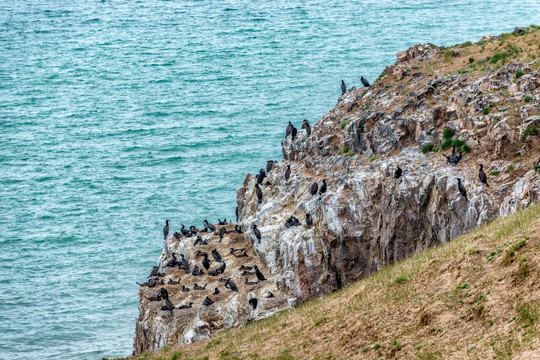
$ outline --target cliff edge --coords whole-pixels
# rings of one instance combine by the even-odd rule
[[[445,243],[497,217],[505,217],[540,200],[540,135],[540,114],[539,31],[533,27],[497,37],[485,37],[476,44],[467,43],[448,48],[441,48],[431,44],[417,45],[397,55],[398,61],[386,69],[370,88],[352,88],[340,97],[335,107],[313,126],[310,134],[303,128],[294,140],[290,135],[282,141],[283,160],[275,162],[260,186],[262,199],[257,194],[255,177],[248,174],[237,194],[239,234],[232,224],[217,226],[215,233],[198,233],[208,245],[194,245],[195,237],[168,236],[164,242],[164,249],[152,278],[159,284],[141,287],[139,309],[134,346],[136,354],[170,345],[180,345],[207,338],[216,330],[241,325],[312,298],[347,286],[357,279],[378,271],[384,266],[438,244]],[[216,276],[188,274],[173,261],[182,254],[190,264],[202,268],[201,257],[195,256],[198,250],[209,254],[214,248],[223,256],[222,262],[213,261],[209,269],[215,270],[226,264],[224,271]],[[163,311],[164,301],[147,300],[158,295],[164,287],[175,309]],[[326,193],[312,195],[310,189],[315,182],[320,187],[324,178],[327,183]],[[181,292],[182,285],[192,288],[195,282],[208,285],[205,290]],[[483,165],[489,187],[479,181],[479,164]],[[252,266],[256,264],[266,279],[260,282]],[[239,257],[230,249],[245,248],[246,256]],[[238,291],[223,286],[230,277]],[[458,189],[458,177],[466,190],[467,198]],[[393,177],[398,166],[404,170],[400,178]],[[218,232],[223,226],[227,231],[220,242]],[[201,304],[207,296],[214,302],[208,306]],[[443,154],[450,157],[453,147],[457,155],[449,161]],[[306,225],[306,213],[312,218],[312,226]],[[254,224],[261,233],[260,241],[253,230]],[[285,180],[287,165],[291,171],[290,179]],[[178,308],[193,302],[191,309]],[[249,267],[247,275],[239,266]],[[212,295],[216,286],[221,294]]]

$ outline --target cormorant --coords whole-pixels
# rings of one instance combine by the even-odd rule
[[[485,184],[485,185],[489,187],[489,184],[487,182],[487,176],[485,172],[483,170],[483,164],[479,164],[480,169],[479,170],[479,177],[481,182]]]
[[[160,294],[163,299],[168,299],[169,297],[168,292],[165,288],[161,288],[160,290]]]
[[[266,176],[266,174],[264,170],[262,169],[260,169],[260,171],[256,178],[257,182],[258,185],[262,184],[263,181]]]
[[[156,295],[158,296],[146,297],[149,301],[161,301],[162,299],[160,295]]]
[[[267,163],[266,168],[266,172],[269,173],[272,169],[274,164],[273,160],[268,160]]]
[[[341,86],[342,94],[343,96],[346,92],[346,85],[344,81],[342,79],[341,81]]]
[[[293,125],[292,124],[290,120],[289,123],[289,124],[286,129],[286,137],[287,137],[291,134],[292,134]]]
[[[161,307],[161,310],[168,311],[170,311],[171,315],[173,315],[173,311],[174,307],[173,303],[168,299],[165,299],[165,305]]]
[[[238,249],[230,248],[230,254],[235,254],[233,253],[245,251],[245,248]]]
[[[164,239],[166,239],[168,235],[169,231],[169,221],[171,220],[166,220],[166,224],[164,228],[163,229]]]
[[[285,181],[287,182],[289,180],[291,172],[290,165],[287,165],[287,167],[285,173]]]
[[[253,268],[250,266],[241,265],[239,268],[239,270],[250,270]]]
[[[203,239],[199,236],[197,236],[197,238],[195,242],[194,241],[194,246],[198,245],[196,244],[206,245],[207,245],[207,244],[206,240]]]
[[[190,289],[186,287],[183,285],[182,284],[181,292],[189,292],[190,290]]]
[[[198,232],[200,232],[199,229],[192,225],[191,227],[190,225],[190,230],[192,234],[193,235],[197,235]]]
[[[192,272],[193,276],[197,276],[204,275],[204,271],[201,269],[196,265],[195,265]]]
[[[310,190],[310,192],[312,196],[316,195],[318,190],[318,186],[317,182],[315,182],[311,185]]]
[[[297,129],[293,124],[292,131],[292,140],[294,140],[296,138],[297,134]]]
[[[239,212],[238,205],[235,210],[236,220],[236,222],[238,222],[239,216]]]
[[[247,302],[253,307],[254,311],[257,307],[258,302],[256,298],[252,298]]]
[[[173,234],[173,235],[175,239],[180,240],[182,236],[180,233],[176,232]]]
[[[243,233],[240,226],[236,224],[235,227],[234,233],[235,231],[235,233],[242,234]]]
[[[160,276],[159,273],[159,267],[157,266],[153,266],[150,274],[149,277],[154,276]]]
[[[190,266],[189,262],[185,258],[184,254],[180,254],[181,258],[180,263],[180,267],[184,269],[189,269]]]
[[[221,256],[217,250],[218,249],[213,249],[211,253],[213,257],[217,262],[221,262],[222,261],[222,257]]]
[[[235,253],[236,254],[232,254],[237,258],[248,257],[247,253],[245,250],[243,253],[239,255]]]
[[[209,222],[205,219],[203,222],[207,227],[210,231],[214,232],[216,229],[216,228],[213,224],[207,223]]]
[[[253,224],[255,225],[252,225],[253,232],[256,237],[259,241],[259,244],[261,239],[261,234],[258,228],[257,229],[257,225]]]
[[[396,171],[395,169],[394,179],[395,177],[395,179],[399,179],[402,175],[402,170],[399,166],[398,164]]]
[[[222,274],[223,274],[226,268],[226,263],[223,261],[221,266],[217,269],[216,268],[216,273],[217,275]]]
[[[262,191],[258,184],[255,184],[256,194],[258,199],[258,203],[261,204],[262,202],[262,198],[263,196]]]
[[[301,129],[305,129],[306,131],[307,136],[310,136],[311,134],[311,127],[308,120],[306,119],[304,119],[303,122]]]
[[[370,87],[370,85],[367,79],[365,79],[362,75],[361,80],[361,81],[364,87]]]
[[[310,229],[310,228],[312,224],[312,218],[310,214],[308,213],[306,213],[306,224],[308,229]]]
[[[187,305],[182,305],[176,308],[176,309],[180,309],[179,310],[191,308],[193,303],[191,302]]]
[[[238,289],[235,283],[229,277],[225,283],[225,288],[228,288],[234,292],[238,292]]]
[[[265,281],[266,279],[262,273],[259,269],[257,265],[253,265],[253,267],[256,273],[256,275],[259,281]]]
[[[181,232],[184,236],[189,237],[193,236],[192,235],[191,231],[184,228],[186,227],[182,224],[181,225]]]
[[[219,231],[219,242],[221,242],[223,238],[224,234],[228,233],[227,232],[226,228],[224,227],[222,227]]]
[[[216,295],[220,294],[220,292],[218,288],[216,287],[213,294],[211,295]]]
[[[172,259],[169,260],[165,266],[168,267],[173,267],[178,265],[178,261],[176,257],[176,255],[173,251],[172,255]]]
[[[242,277],[247,276],[255,275],[255,272],[245,271],[244,270],[241,274]]]
[[[206,284],[202,287],[197,284],[196,282],[193,287],[193,290],[205,290],[207,284]]]
[[[215,302],[213,301],[207,296],[204,300],[202,304],[205,306],[209,306],[213,304]]]
[[[468,201],[467,193],[465,187],[462,185],[461,180],[460,178],[457,178],[458,183],[458,187],[459,191],[464,198],[465,196],[466,201]]]
[[[248,281],[247,277],[246,279],[245,277],[245,284],[248,285],[255,285],[259,283],[259,281],[253,282],[255,281]],[[246,275],[243,274],[242,276],[250,276],[246,274]]]
[[[265,296],[267,298],[273,298],[274,296],[272,292],[268,292]]]
[[[180,280],[180,277],[178,281],[173,281],[172,278],[170,278],[167,284],[170,285],[177,285],[179,284],[181,279]]]
[[[321,186],[319,190],[319,194],[321,195],[326,192],[327,188],[327,184],[325,179],[323,179],[323,184]]]
[[[209,261],[207,253],[206,255],[205,253],[204,258],[202,262],[203,266],[206,270],[209,270],[210,266],[210,262]]]
[[[285,224],[286,228],[289,228],[293,226],[297,226],[301,224],[300,223],[298,219],[296,217],[292,216],[291,217],[287,219]]]

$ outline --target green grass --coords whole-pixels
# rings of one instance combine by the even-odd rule
[[[344,154],[348,153],[350,149],[349,146],[344,146],[343,149],[338,152],[338,154]]]
[[[499,172],[498,170],[495,170],[491,171],[491,173],[492,176],[496,176],[500,173]]]
[[[394,282],[398,284],[404,283],[407,279],[406,275],[400,274],[402,275],[399,275],[394,278]]]
[[[524,102],[529,103],[531,100],[532,99],[531,96],[527,95],[525,96],[524,97]]]
[[[489,107],[486,107],[485,109],[484,107],[482,111],[484,115],[490,114],[489,113],[489,109],[490,111]]]
[[[519,70],[515,73],[515,77],[518,78],[524,75],[524,72],[520,70]]]
[[[181,358],[182,354],[183,353],[179,351],[175,351],[177,352],[174,352],[171,358],[171,360],[177,360]]]
[[[347,126],[350,125],[350,122],[344,121],[346,122],[341,123],[341,129],[343,129]]]
[[[452,139],[452,144],[451,144],[452,146],[461,147],[464,143],[464,141],[458,138],[457,138],[453,140]]]
[[[433,150],[433,145],[429,144],[427,145],[425,145],[422,149],[422,151],[424,154],[429,152]]]
[[[452,138],[454,134],[454,130],[453,130],[449,128],[444,128],[443,133],[443,139],[450,139]]]
[[[537,322],[539,317],[539,313],[538,304],[533,302],[527,302],[519,301],[516,305],[517,319],[522,323],[524,328],[528,327],[532,325]]]
[[[450,139],[446,139],[441,145],[441,149],[443,149],[443,150],[448,148],[451,147],[452,143],[452,140]]]
[[[375,161],[378,157],[375,155],[371,157],[370,160],[371,162]]]
[[[509,173],[514,170],[515,166],[514,168],[514,165],[509,165],[508,167],[507,165],[506,172],[507,173]]]
[[[473,57],[469,57],[468,61],[469,59],[469,63],[473,63],[475,59]]]
[[[538,129],[534,124],[530,124],[525,130],[522,135],[522,136],[521,140],[524,141],[526,140],[528,136],[534,136],[538,135]]]

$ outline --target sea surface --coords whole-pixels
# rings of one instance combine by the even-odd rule
[[[270,159],[281,159],[280,144],[288,120],[299,126],[304,118],[313,124],[338,101],[341,80],[359,87],[361,75],[373,82],[399,51],[422,41],[443,45],[479,40],[483,35],[505,32],[540,21],[539,0],[499,1],[458,0],[448,1],[352,1],[102,0],[0,0],[0,359],[98,359],[131,354],[138,300],[136,281],[144,282],[161,251],[164,219],[171,219],[171,232],[178,230],[181,223],[201,226],[203,219],[234,218],[236,191],[247,173],[255,173]]]

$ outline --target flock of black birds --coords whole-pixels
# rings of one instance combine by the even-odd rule
[[[159,266],[154,266],[147,282],[138,285],[153,288],[160,285],[180,285],[181,279],[175,280],[169,279],[167,283],[162,279],[166,274],[166,267],[176,267],[193,276],[206,276],[217,277],[224,274],[226,268],[226,264],[218,250],[214,248],[209,255],[218,263],[218,267],[211,269],[211,262],[208,253],[198,249],[194,254],[195,264],[190,263],[181,252],[178,259],[175,253],[172,253],[172,258],[164,266],[165,270],[160,270]],[[190,226],[188,231],[182,223],[180,232],[174,232],[174,239],[195,237],[194,246],[203,245],[208,245],[208,239],[203,239],[198,233],[208,233],[219,236],[217,241],[221,242],[227,231],[226,226],[233,223],[218,219],[217,226],[210,223],[205,219],[203,223],[204,227],[201,231],[194,226]],[[186,305],[175,306],[169,298],[169,294],[166,288],[161,287],[157,295],[144,297],[150,301],[164,301],[161,310],[168,311],[173,315],[173,310],[191,309],[194,302],[190,302]],[[245,279],[245,285],[255,285],[267,279],[256,265],[248,266],[240,265],[241,276]],[[233,292],[238,292],[239,288],[234,282],[231,277],[227,278],[219,277],[219,281],[224,283],[223,287]],[[202,286],[195,282],[191,289],[184,285],[180,286],[180,292],[201,291],[206,291],[207,282]],[[230,248],[230,254],[237,258],[249,258],[246,248],[238,249]],[[202,306],[211,306],[216,300],[206,296],[202,302]],[[167,218],[163,231],[164,238],[168,238],[170,226]],[[249,299],[248,304],[256,309],[259,301],[254,297]],[[235,229],[229,233],[243,234],[240,225],[235,225]],[[211,295],[215,297],[221,293],[219,288],[215,287]],[[264,297],[271,298],[275,296],[269,291]],[[248,281],[250,276],[256,276],[257,281]],[[270,172],[273,162],[269,162],[267,168]],[[202,257],[199,267],[196,259]],[[218,229],[219,224],[223,227]]]

